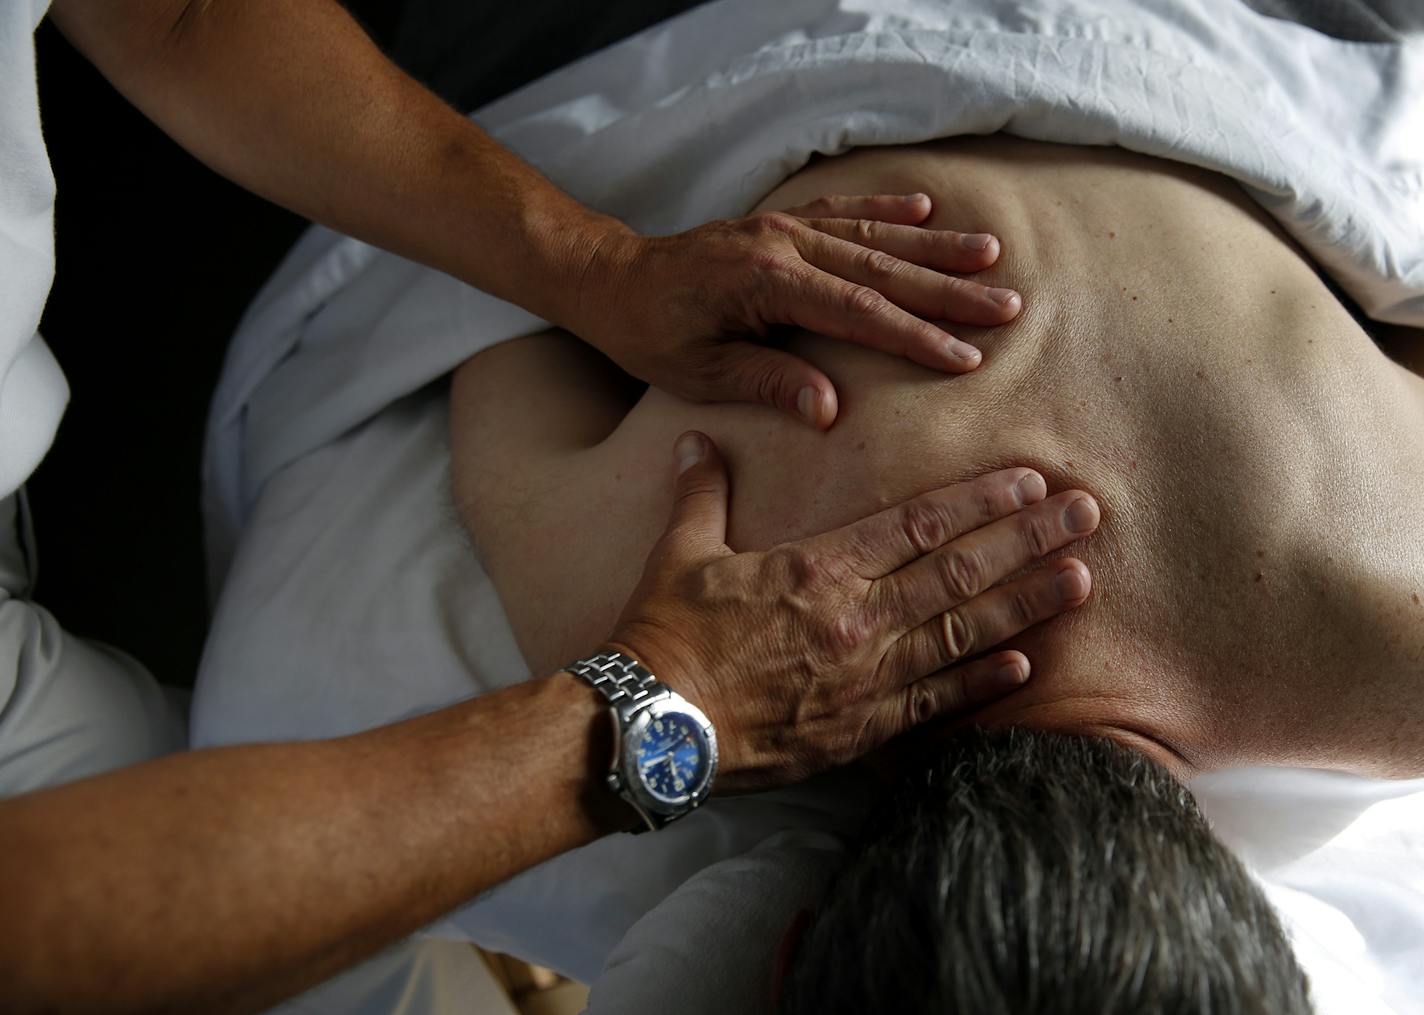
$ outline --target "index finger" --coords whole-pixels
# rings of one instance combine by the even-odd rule
[[[942,272],[975,272],[985,269],[997,261],[1001,248],[998,239],[991,234],[983,233],[966,234],[948,230],[870,221],[865,219],[808,219],[806,223],[817,231],[864,248],[872,248],[914,265]]]
[[[904,310],[874,288],[849,281],[805,262],[805,271],[794,281],[801,283],[769,294],[765,304],[766,319],[865,346],[942,372],[963,373],[976,369],[983,358],[978,349]]]
[[[844,561],[862,578],[874,581],[941,547],[960,536],[1045,499],[1048,491],[1043,477],[1030,468],[1010,468],[923,494],[808,541],[820,552]]]
[[[915,225],[925,220],[934,208],[931,199],[923,193],[896,195],[829,195],[799,206],[784,209],[784,213],[805,219],[859,219],[910,225]]]

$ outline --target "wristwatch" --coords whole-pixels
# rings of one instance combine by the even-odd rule
[[[634,808],[650,830],[657,830],[693,811],[707,799],[717,770],[718,755],[715,731],[705,714],[660,681],[634,658],[619,652],[604,652],[576,661],[564,669],[586,680],[608,700],[614,728],[614,751],[606,785]]]

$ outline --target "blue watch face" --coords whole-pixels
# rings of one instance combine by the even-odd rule
[[[689,716],[678,713],[668,713],[652,719],[638,743],[636,756],[639,773],[644,786],[656,797],[670,803],[682,802],[702,784],[707,765],[706,741],[701,727]]]

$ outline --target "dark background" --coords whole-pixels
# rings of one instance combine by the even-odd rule
[[[73,632],[102,639],[137,656],[165,683],[191,685],[209,618],[199,510],[199,470],[206,411],[229,339],[246,305],[306,223],[223,180],[186,154],[131,107],[47,22],[36,35],[41,111],[58,190],[56,213],[57,275],[40,328],[69,378],[72,399],[54,446],[28,486],[40,551],[37,598]],[[693,0],[644,0],[583,5],[561,0],[522,0],[519,4],[449,0],[354,0],[346,5],[393,58],[464,110],[473,109],[570,61],[688,8]]]

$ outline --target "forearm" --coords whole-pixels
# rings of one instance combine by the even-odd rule
[[[592,774],[608,764],[607,714],[592,691],[567,674],[532,682],[384,729],[337,740],[197,751],[0,803],[0,982],[5,984],[5,1011],[254,1010],[317,982],[519,871],[608,831],[627,815],[609,794],[595,792]]]
[[[64,32],[135,105],[199,159],[236,182],[304,216],[444,271],[561,323],[566,314],[559,299],[570,292],[597,236],[621,226],[582,207],[387,60],[334,0],[211,0],[186,3],[163,0],[58,0],[52,14]]]

